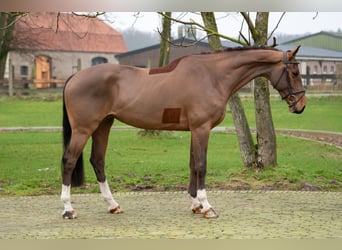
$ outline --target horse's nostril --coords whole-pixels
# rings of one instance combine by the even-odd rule
[[[294,113],[299,114],[301,114],[304,110],[306,106],[302,106],[304,107],[300,110],[296,110],[298,109],[296,107]]]

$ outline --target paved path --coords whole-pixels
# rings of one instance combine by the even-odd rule
[[[342,133],[338,132],[321,131],[313,130],[305,130],[283,129],[276,129],[276,133],[312,140],[334,145],[342,150]],[[58,132],[62,132],[62,127],[0,127],[0,133],[13,132],[26,132],[39,131]],[[235,133],[236,131],[234,127],[227,127],[219,126],[212,129],[212,131],[222,132],[226,132]],[[140,130],[131,126],[130,126],[113,126],[111,130]],[[251,128],[252,133],[255,133],[255,129]]]
[[[221,217],[217,219],[208,220],[199,215],[192,214],[190,210],[190,200],[187,194],[183,192],[157,193],[144,192],[128,193],[119,193],[113,194],[121,205],[125,212],[119,215],[114,215],[106,213],[106,205],[101,199],[100,194],[91,194],[73,195],[73,206],[77,210],[79,218],[75,220],[63,220],[61,214],[62,204],[58,196],[12,197],[0,197],[0,239],[28,239],[89,238],[93,239],[102,238],[108,239],[119,238],[138,238],[142,239],[151,238],[168,238],[243,239],[342,239],[342,192],[309,192],[259,191],[208,191],[209,200]]]

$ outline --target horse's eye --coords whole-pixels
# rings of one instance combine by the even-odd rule
[[[299,73],[300,72],[296,71],[292,73],[294,77],[298,77]]]

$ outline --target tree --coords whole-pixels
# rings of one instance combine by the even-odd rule
[[[253,140],[246,116],[244,110],[243,106],[238,93],[234,93],[229,99],[228,103],[231,111],[238,137],[243,160],[244,166],[249,167],[257,166],[257,162]],[[204,25],[207,29],[207,33],[210,47],[214,50],[218,50],[222,49],[221,41],[218,36],[212,33],[213,32],[219,33],[218,32],[215,17],[213,12],[201,12],[202,20],[203,18]]]
[[[0,79],[3,79],[5,71],[7,56],[10,49],[10,44],[13,38],[14,23],[18,14],[16,13],[8,13],[0,12]]]
[[[256,121],[257,141],[258,166],[277,166],[276,140],[276,136],[272,116],[270,102],[269,84],[267,79],[262,77],[255,78],[254,97]],[[257,12],[254,26],[248,14],[243,12],[242,14],[247,22],[250,31],[255,44],[259,46],[263,46],[267,45],[268,35],[268,22],[269,12]]]
[[[159,62],[158,66],[161,67],[169,63],[170,47],[169,41],[171,40],[171,21],[169,18],[163,17],[162,37],[160,41],[160,49]],[[171,17],[171,12],[165,12],[165,15]]]
[[[163,18],[162,30],[160,42],[160,46],[159,61],[158,66],[161,67],[167,65],[169,62],[170,49],[170,45],[169,41],[171,40],[171,19],[166,17],[171,17],[171,12],[165,12]],[[144,130],[140,133],[142,136],[151,135],[156,136],[160,135],[161,132],[158,130]]]
[[[261,168],[264,166],[276,166],[277,162],[276,151],[276,137],[271,112],[269,96],[269,86],[268,81],[264,78],[257,78],[255,81],[255,88],[254,92],[255,100],[256,127],[257,131],[257,145],[253,147],[253,141],[243,109],[241,102],[237,94],[230,97],[229,104],[232,114],[239,139],[244,165],[248,167],[254,167]],[[253,23],[250,19],[248,14],[242,11],[241,13],[248,25],[251,34],[255,44],[259,46],[263,46],[267,44],[268,24],[268,12],[258,12],[256,16],[255,25]],[[221,35],[217,32],[217,28],[214,14],[209,12],[210,13],[203,13],[202,18],[204,22],[204,27],[197,23],[192,22],[191,25],[196,25],[204,29],[207,33],[210,46],[214,49],[220,49],[222,46],[219,37],[233,41],[238,42],[243,45],[249,45],[249,41],[242,35],[242,36],[245,41],[244,43],[238,40]]]

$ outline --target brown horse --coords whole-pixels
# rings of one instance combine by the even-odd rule
[[[304,110],[306,103],[305,93],[295,56],[300,46],[290,51],[283,51],[267,48],[238,48],[217,52],[186,56],[176,60],[164,68],[148,69],[122,65],[102,64],[88,68],[77,73],[68,80],[64,90],[63,111],[64,144],[65,148],[62,161],[63,169],[61,198],[64,204],[63,218],[72,219],[78,217],[72,207],[70,195],[71,185],[78,186],[83,183],[83,167],[82,152],[88,139],[92,136],[92,148],[90,160],[95,172],[102,195],[109,205],[109,213],[122,213],[120,206],[113,198],[105,177],[105,155],[110,129],[115,119],[139,128],[158,130],[179,130],[191,132],[190,162],[190,182],[188,191],[192,199],[192,212],[201,213],[208,218],[215,218],[217,214],[208,202],[205,187],[207,145],[210,131],[224,119],[228,98],[243,86],[256,77],[263,76],[270,80],[273,86],[287,103],[291,113],[300,113]]]

